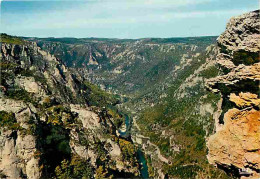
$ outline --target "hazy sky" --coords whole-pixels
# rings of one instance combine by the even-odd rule
[[[258,0],[80,0],[82,1],[68,0],[64,1],[60,0],[54,0],[46,1],[40,0],[28,1],[13,1],[5,0],[1,2],[1,18],[0,31],[8,34],[20,36],[57,37],[96,37],[119,38],[133,38],[156,37],[176,37],[199,36],[218,35],[224,31],[227,21],[233,16],[241,14],[258,8]]]

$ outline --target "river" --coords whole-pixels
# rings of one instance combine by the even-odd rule
[[[137,152],[137,157],[140,167],[141,177],[144,178],[149,178],[148,168],[146,159],[144,154],[140,148],[139,148]],[[132,122],[131,117],[130,119],[128,115],[124,115],[125,121],[125,125],[123,130],[119,130],[119,133],[121,137],[126,138],[130,137],[131,131],[131,120]]]
[[[144,178],[149,178],[148,168],[146,159],[143,152],[142,153],[141,149],[138,149],[137,155],[138,153],[138,159],[139,163],[141,166],[140,171],[141,173],[141,177]]]

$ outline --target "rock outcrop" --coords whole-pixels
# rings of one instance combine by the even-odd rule
[[[116,131],[115,119],[112,114],[119,116],[118,111],[113,111],[108,107],[106,99],[108,95],[104,92],[95,93],[96,87],[95,88],[76,73],[72,73],[59,59],[38,47],[35,43],[25,41],[21,39],[18,44],[10,43],[1,43],[1,51],[0,72],[1,72],[0,91],[0,178],[27,178],[31,179],[44,178],[75,178],[112,177],[115,173],[117,177],[130,177],[139,175],[139,167],[136,156],[137,156],[133,143],[127,139],[117,136]],[[13,42],[13,37],[5,35],[6,41]],[[96,100],[96,106],[91,104],[90,100]],[[114,103],[109,102],[109,105],[115,108]],[[102,107],[98,102],[102,103]],[[109,96],[110,99],[114,98]]]
[[[260,29],[259,10],[258,10],[231,19],[227,26],[226,30],[218,39],[219,52],[217,57],[217,61],[223,71],[224,75],[208,80],[207,87],[214,92],[220,92],[223,99],[222,107],[223,113],[219,119],[219,124],[215,134],[209,137],[207,145],[209,150],[208,155],[209,162],[225,170],[235,176],[254,178],[259,178],[260,162],[260,113],[259,109],[260,99],[259,100],[260,68],[259,56],[260,48]]]

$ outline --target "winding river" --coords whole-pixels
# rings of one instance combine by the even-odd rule
[[[140,166],[141,177],[144,178],[149,178],[148,168],[146,158],[145,160],[145,156],[141,149],[139,148],[137,152],[137,155],[138,161],[141,167]],[[123,129],[118,131],[121,137],[126,138],[130,137],[131,129],[131,121],[132,121],[129,117],[128,115],[124,115],[125,121],[125,125]]]

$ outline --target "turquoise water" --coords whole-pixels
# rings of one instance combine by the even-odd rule
[[[138,157],[139,163],[141,166],[141,171],[140,169],[141,173],[141,177],[144,178],[149,178],[149,176],[147,162],[143,153],[139,148],[138,153]]]
[[[149,178],[149,176],[147,162],[143,153],[141,149],[138,149],[137,153],[138,157],[138,159],[140,166],[141,177],[144,178]],[[124,115],[125,119],[126,131],[124,132],[119,131],[121,137],[129,137],[131,129],[131,121],[128,115]]]
[[[124,115],[125,119],[126,130],[127,131],[123,132],[119,130],[120,136],[123,137],[127,138],[129,136],[131,128],[130,130],[131,126],[130,125],[130,117],[129,119],[128,115]]]

